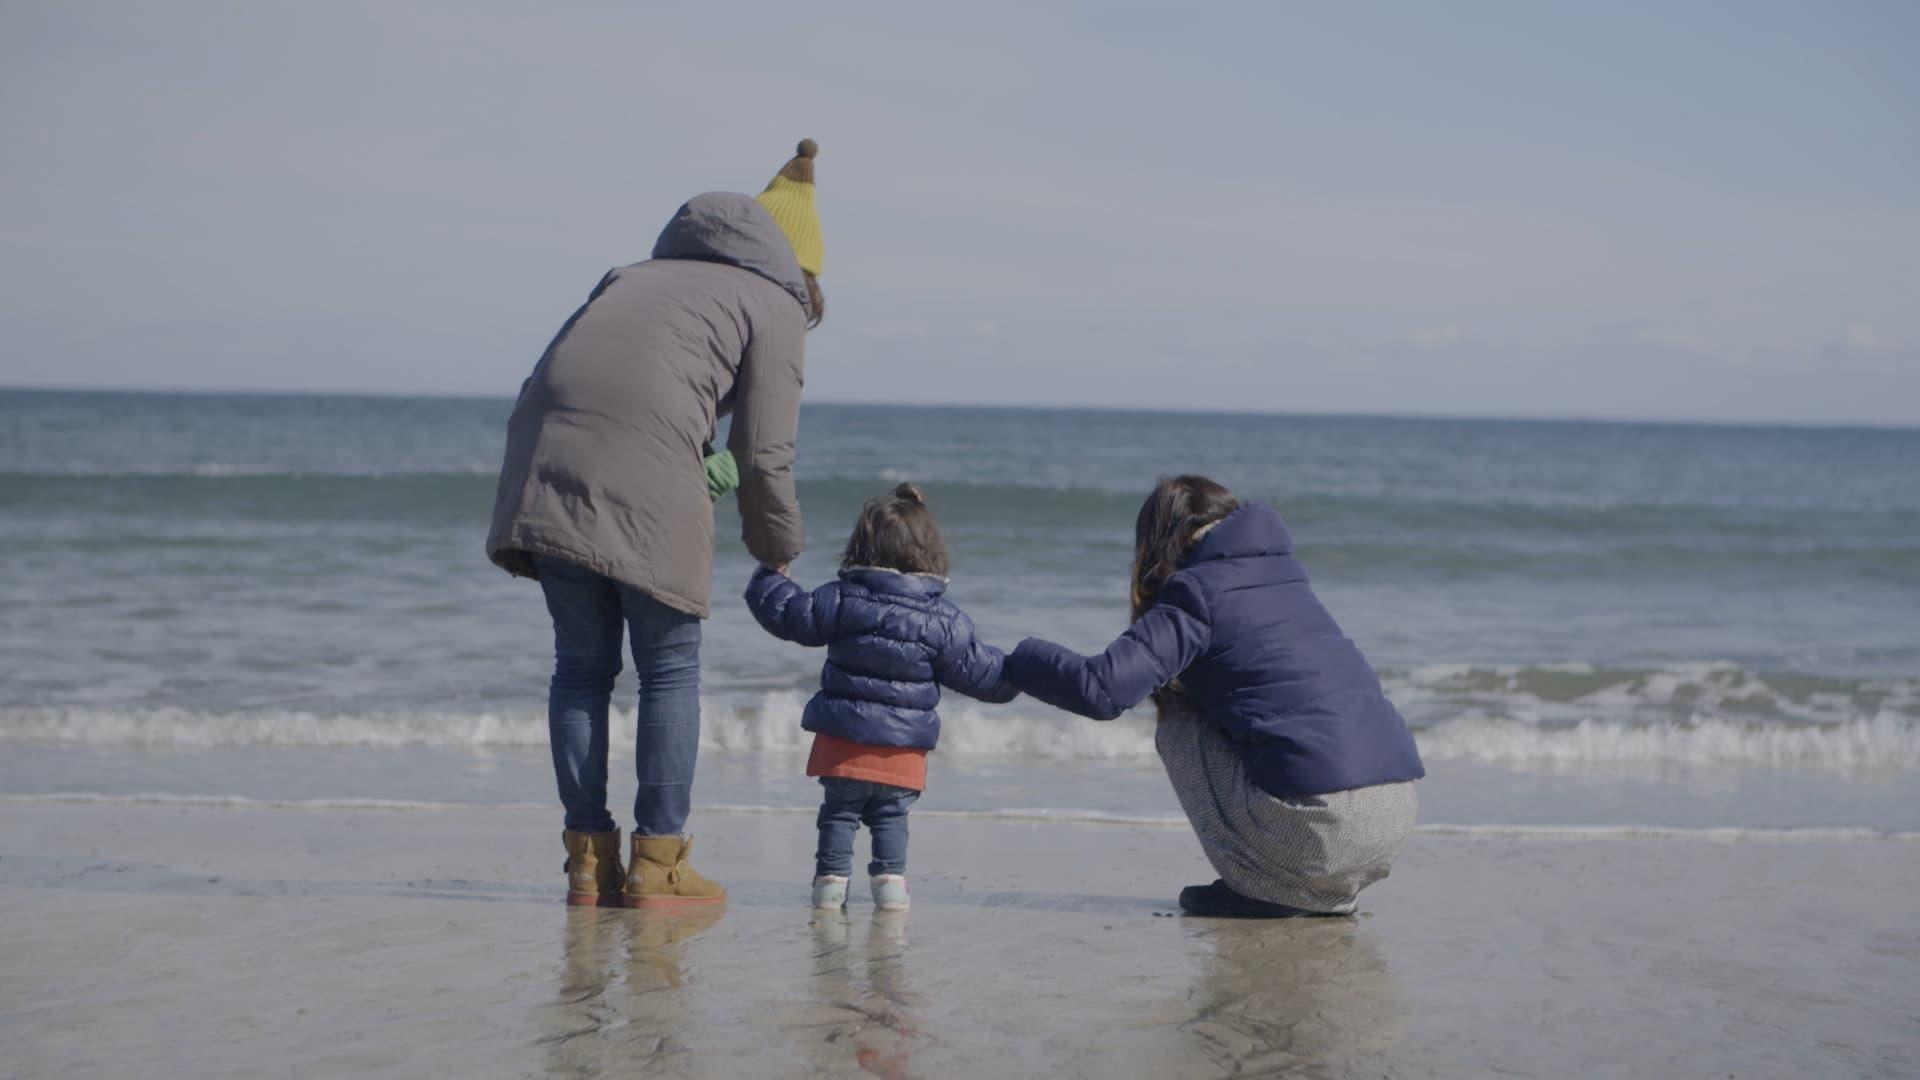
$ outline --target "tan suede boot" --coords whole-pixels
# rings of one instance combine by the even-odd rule
[[[564,867],[568,876],[567,904],[579,906],[620,906],[625,875],[620,863],[619,830],[592,833],[563,830],[563,840],[569,856]]]
[[[664,907],[722,902],[726,897],[725,889],[696,872],[686,861],[692,845],[691,837],[647,837],[636,835],[632,837],[632,856],[625,886],[625,904],[629,907]]]

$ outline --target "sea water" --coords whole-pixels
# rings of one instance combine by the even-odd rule
[[[1373,662],[1416,734],[1429,769],[1423,817],[1453,824],[1920,830],[1920,431],[828,405],[803,409],[798,470],[810,551],[792,569],[804,584],[828,580],[859,502],[909,478],[927,491],[952,549],[952,591],[988,641],[1009,648],[1029,634],[1096,651],[1124,627],[1132,516],[1157,475],[1201,471],[1282,511],[1322,598]],[[537,585],[498,572],[483,554],[509,399],[0,392],[0,796],[551,804],[544,703],[552,639]],[[1174,819],[1178,810],[1153,757],[1150,709],[1101,725],[1025,700],[989,707],[949,694],[924,811]],[[738,597],[752,569],[730,501],[716,508],[715,609],[703,643],[703,746],[695,805],[813,806],[799,718],[822,654],[772,640],[753,624]],[[631,673],[616,690],[616,759],[631,761]]]

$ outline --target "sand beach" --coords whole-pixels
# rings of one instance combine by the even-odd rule
[[[1177,886],[1209,876],[1190,834],[1172,827],[916,816],[913,911],[880,916],[860,894],[843,916],[805,908],[804,818],[791,812],[697,814],[702,863],[733,890],[725,911],[683,915],[564,907],[550,813],[514,808],[413,808],[26,797],[0,811],[0,1076],[658,1075],[663,1076],[1903,1076],[1920,1069],[1920,843],[1909,836],[1828,833],[1421,831],[1355,919],[1246,924],[1171,915]]]

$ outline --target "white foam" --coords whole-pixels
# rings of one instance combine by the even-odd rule
[[[1920,769],[1920,730],[1911,721],[1884,714],[1875,717],[1827,725],[1748,724],[1721,720],[1704,720],[1689,724],[1646,726],[1583,720],[1566,727],[1547,727],[1472,714],[1418,733],[1422,757],[1431,762],[1453,760],[1523,763],[1751,765],[1831,771]]]
[[[1693,713],[1650,721],[1616,708],[1595,710],[1607,718],[1545,719],[1470,706],[1447,713],[1450,719],[1415,732],[1423,755],[1430,761],[1480,761],[1500,763],[1734,765],[1836,771],[1920,769],[1920,718],[1885,704],[1873,714],[1826,722],[1763,722]],[[474,751],[540,749],[548,744],[544,711],[326,713],[289,710],[237,712],[155,709],[0,707],[0,742],[99,747],[206,749],[237,747],[372,749],[435,748]],[[1089,721],[1023,702],[996,708],[951,699],[944,709],[940,754],[969,759],[1152,761],[1153,721],[1146,709],[1107,724]],[[805,694],[781,690],[750,697],[707,699],[703,704],[702,747],[711,750],[798,755],[810,747],[812,737],[799,727]],[[632,713],[615,709],[615,732],[632,730]],[[621,759],[631,757],[631,740],[615,736],[610,744]]]
[[[0,742],[110,747],[205,749],[228,747],[283,747],[394,749],[414,747],[484,750],[547,747],[547,723],[543,712],[390,712],[346,714],[284,710],[218,713],[179,709],[17,708],[0,708]],[[954,702],[943,708],[942,753],[971,757],[1135,759],[1153,755],[1151,723],[1138,716],[1103,725],[1054,712],[983,707]],[[775,753],[804,753],[813,738],[799,726],[806,695],[781,690],[742,700],[703,700],[702,748]],[[613,709],[614,730],[632,730],[632,712]],[[631,755],[630,741],[616,738],[610,741],[615,754]]]
[[[1602,668],[1583,662],[1526,665],[1433,664],[1402,673],[1389,673],[1384,682],[1391,698],[1412,718],[1446,721],[1469,711],[1559,727],[1585,720],[1619,721],[1650,718],[1688,720],[1740,718],[1770,723],[1829,725],[1890,713],[1920,719],[1920,679],[1839,680],[1800,675],[1767,675],[1731,661],[1690,661],[1645,668]]]
[[[200,749],[240,747],[366,748],[383,749],[424,746],[464,749],[492,749],[546,746],[547,730],[544,717],[486,712],[467,714],[424,712],[333,714],[288,710],[216,713],[180,709],[0,708],[0,741],[84,746]]]
[[[1602,840],[1613,839],[1647,839],[1734,842],[1920,842],[1920,832],[1897,832],[1861,827],[1762,828],[1594,824],[1433,824],[1416,826],[1416,833],[1475,837]],[[549,804],[440,802],[357,798],[284,800],[225,795],[141,793],[120,795],[91,792],[55,792],[30,794],[0,794],[0,805],[95,805],[364,812],[518,811],[552,812]],[[915,810],[916,818],[1101,825],[1164,829],[1188,829],[1184,817],[1123,815],[1103,812],[1036,808],[1011,808],[992,810]],[[698,813],[721,815],[813,817],[816,806],[700,805]]]

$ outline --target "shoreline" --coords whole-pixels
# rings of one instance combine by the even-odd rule
[[[1719,843],[1803,842],[1920,844],[1920,831],[1886,830],[1869,827],[1783,826],[1675,826],[1622,823],[1529,824],[1424,822],[1415,826],[1414,835],[1527,839],[1643,839]],[[549,804],[402,800],[367,798],[265,799],[242,796],[159,793],[49,792],[45,793],[0,793],[0,805],[142,806],[223,809],[378,812],[461,812],[550,813]],[[1127,815],[1080,809],[1014,808],[995,810],[933,809],[915,809],[912,818],[996,822],[1126,827],[1181,831],[1191,827],[1183,816]],[[696,807],[698,816],[813,816],[818,808],[802,805],[722,804]]]
[[[1416,834],[1388,880],[1365,892],[1359,918],[1256,923],[1170,917],[1179,886],[1212,878],[1191,837],[1171,826],[914,815],[914,909],[899,920],[875,915],[860,889],[849,912],[817,918],[804,906],[812,830],[794,813],[697,813],[699,866],[732,890],[724,910],[679,918],[563,906],[557,813],[509,807],[353,808],[6,799],[0,835],[0,1032],[15,1076],[67,1073],[596,1075],[607,1072],[671,1075],[1212,1076],[1239,1071],[1353,1075],[1910,1075],[1920,1064],[1920,934],[1913,921],[1920,851],[1907,844],[1782,837],[1742,844],[1695,836]]]

